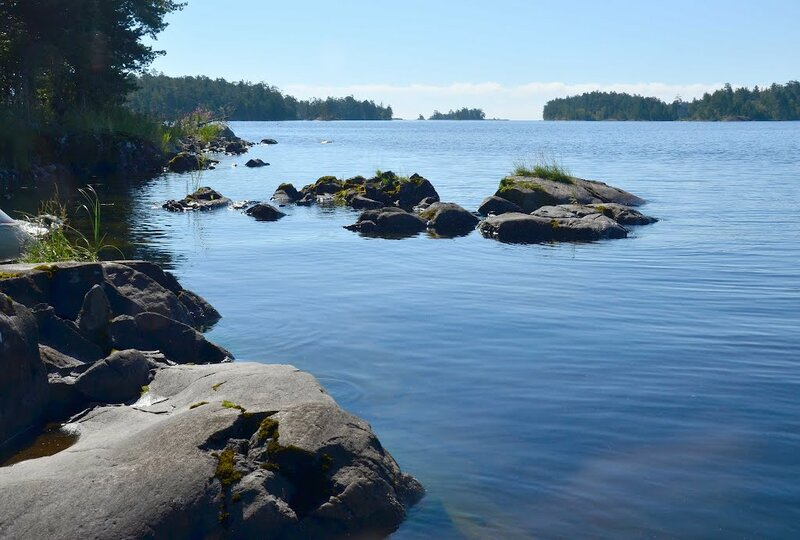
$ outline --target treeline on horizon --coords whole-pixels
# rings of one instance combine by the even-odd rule
[[[470,109],[465,107],[458,110],[451,110],[447,113],[442,113],[437,110],[435,110],[428,120],[485,120],[485,114],[483,110],[479,108]]]
[[[597,91],[549,101],[543,109],[544,120],[567,120],[600,121],[604,120],[669,121],[685,120],[692,121],[722,121],[726,120],[783,121],[800,120],[800,81],[790,81],[784,85],[774,84],[766,88],[755,87],[751,90],[745,87],[734,89],[728,83],[721,89],[688,102],[678,98],[671,103],[667,103],[657,98],[622,93]]]
[[[221,78],[214,79],[204,76],[171,77],[161,74],[145,73],[135,79],[136,89],[128,95],[127,104],[133,111],[150,115],[163,120],[174,120],[201,108],[209,110],[229,120],[391,120],[393,114],[392,107],[366,100],[360,101],[353,97],[301,100],[284,94],[278,89],[265,83],[231,82]]]

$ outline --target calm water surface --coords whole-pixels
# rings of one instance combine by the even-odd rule
[[[370,175],[378,168],[429,177],[443,198],[474,210],[518,160],[543,154],[556,157],[577,176],[605,181],[648,199],[644,210],[662,221],[636,230],[629,239],[578,245],[505,245],[474,234],[453,240],[418,237],[400,241],[363,238],[342,228],[358,215],[346,209],[285,208],[289,216],[276,223],[259,223],[235,211],[178,215],[155,208],[162,200],[184,195],[189,176],[172,174],[148,183],[138,192],[127,224],[140,253],[167,260],[184,285],[204,295],[225,316],[209,336],[242,359],[293,364],[316,375],[345,409],[368,420],[403,468],[421,480],[429,492],[393,538],[798,538],[800,527],[800,123],[626,123],[467,122],[307,123],[233,123],[232,128],[245,139],[277,138],[279,145],[254,147],[246,156],[224,159],[217,170],[205,172],[200,180],[234,199],[268,199],[280,181],[302,186],[323,175]],[[250,157],[261,157],[272,166],[253,170],[241,166]]]

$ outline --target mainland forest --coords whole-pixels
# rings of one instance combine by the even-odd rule
[[[368,100],[359,101],[353,97],[301,100],[284,94],[276,88],[265,83],[231,82],[221,78],[213,79],[203,76],[170,77],[162,74],[146,73],[135,79],[136,89],[128,97],[127,104],[132,110],[162,119],[173,119],[189,113],[199,107],[212,111],[230,120],[391,120],[393,112],[391,106],[378,105]]]
[[[671,103],[667,103],[657,98],[622,93],[597,91],[549,101],[544,107],[543,116],[544,120],[576,120],[591,121],[614,120],[665,121],[686,120],[695,121],[753,120],[758,121],[781,121],[800,120],[800,81],[790,81],[784,85],[774,84],[768,87],[751,89],[744,87],[734,89],[730,84],[712,93],[706,93],[700,98],[688,102],[678,98]]]

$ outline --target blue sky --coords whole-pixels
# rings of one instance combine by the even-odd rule
[[[391,104],[397,116],[409,118],[464,106],[483,108],[489,117],[537,120],[547,99],[594,89],[627,91],[669,99],[695,97],[728,81],[735,85],[782,83],[800,78],[800,0],[639,2],[614,0],[584,1],[462,0],[458,2],[408,0],[384,3],[360,0],[277,2],[253,0],[189,0],[184,10],[169,16],[170,26],[159,37],[155,47],[167,51],[152,67],[169,75],[199,75],[268,83],[298,97],[354,96]]]

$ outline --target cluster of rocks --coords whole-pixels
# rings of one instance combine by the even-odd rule
[[[17,448],[44,422],[69,418],[64,427],[77,435],[77,443],[53,455],[0,468],[0,491],[15,494],[0,506],[0,536],[12,538],[73,538],[79,535],[102,539],[152,537],[187,538],[231,537],[320,538],[371,537],[386,535],[396,528],[423,492],[418,482],[400,470],[364,421],[343,412],[311,376],[288,366],[228,362],[231,355],[198,332],[219,319],[219,314],[199,296],[182,288],[172,274],[143,261],[76,263],[41,266],[5,265],[0,280],[0,409],[0,451]],[[73,504],[81,500],[79,515]]]
[[[167,156],[167,164],[166,169],[172,172],[181,173],[211,168],[220,162],[207,157],[207,153],[231,155],[240,155],[245,153],[256,144],[237,137],[229,127],[221,125],[217,136],[210,141],[206,142],[194,137],[188,137],[180,141],[177,145]]]
[[[503,179],[497,192],[483,201],[477,212],[486,217],[477,227],[484,236],[506,242],[525,243],[560,241],[589,241],[627,237],[630,226],[654,223],[656,219],[645,215],[630,207],[644,204],[644,200],[628,192],[601,182],[573,178],[562,179],[513,176]]]
[[[304,186],[300,191],[290,184],[280,184],[272,198],[281,203],[294,203],[302,205],[317,204],[340,204],[357,209],[372,209],[392,206],[410,210],[424,201],[430,203],[439,201],[439,196],[430,181],[416,174],[406,178],[387,171],[369,179],[359,176],[344,180],[331,176],[320,177],[315,183]]]
[[[608,238],[625,238],[630,226],[648,224],[657,221],[630,207],[645,203],[642,199],[625,191],[600,182],[573,178],[556,180],[530,177],[509,177],[502,180],[496,194],[485,199],[475,214],[454,203],[442,203],[434,186],[426,179],[416,174],[409,178],[399,177],[390,171],[369,179],[357,177],[344,180],[329,176],[323,177],[299,191],[291,184],[280,184],[271,198],[280,204],[338,204],[364,210],[355,223],[344,228],[366,235],[394,238],[411,236],[427,230],[437,236],[452,237],[470,234],[476,227],[484,236],[507,242],[591,241]]]
[[[225,207],[231,205],[231,200],[209,187],[201,187],[181,200],[167,200],[161,207],[169,211],[175,212],[196,211],[194,210],[202,211]]]

